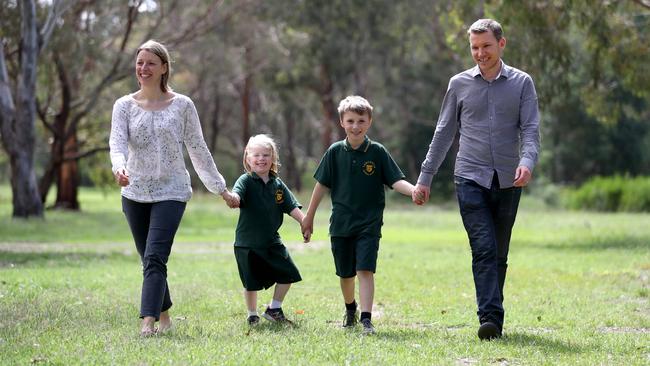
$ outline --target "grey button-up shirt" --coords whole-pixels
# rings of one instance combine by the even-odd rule
[[[539,127],[539,115],[536,91],[531,77],[522,71],[502,63],[500,74],[494,81],[489,82],[482,78],[478,65],[451,78],[441,109],[435,132],[419,176],[417,183],[426,186],[430,185],[454,139],[457,130],[460,130],[460,142],[455,164],[455,175],[472,180],[484,187],[490,188],[495,170],[498,175],[500,188],[508,188],[513,186],[515,171],[518,166],[526,166],[532,172],[538,158],[540,146]]]

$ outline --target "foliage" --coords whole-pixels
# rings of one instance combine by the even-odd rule
[[[632,177],[616,175],[617,176],[605,177],[597,176],[590,179],[578,188],[572,191],[568,195],[568,207],[575,209],[581,209],[614,212],[620,211],[633,212],[650,212],[650,177]]]
[[[189,204],[170,259],[168,273],[174,304],[171,313],[176,327],[172,333],[149,339],[138,338],[138,310],[142,271],[114,190],[106,199],[98,191],[81,190],[81,201],[92,220],[82,221],[84,216],[53,212],[44,220],[29,221],[32,229],[14,237],[5,233],[27,222],[0,225],[0,337],[2,364],[152,364],[295,365],[367,364],[390,365],[441,364],[520,364],[587,365],[602,364],[647,365],[650,338],[648,283],[650,231],[646,214],[580,213],[531,209],[524,200],[513,234],[505,296],[507,311],[504,339],[493,342],[478,342],[470,253],[457,209],[445,210],[430,206],[423,208],[404,206],[406,200],[391,203],[386,212],[376,283],[374,321],[378,334],[362,338],[359,328],[348,332],[340,328],[343,306],[327,240],[327,207],[318,210],[314,243],[301,245],[297,223],[287,219],[281,233],[304,279],[292,287],[283,304],[286,314],[297,323],[293,328],[275,327],[265,322],[250,332],[245,324],[246,312],[232,249],[232,239],[237,213],[212,197],[197,195]],[[271,291],[262,291],[259,300],[260,312],[271,297]],[[9,211],[2,206],[1,218],[9,221]],[[105,227],[87,226],[93,220]]]
[[[113,100],[137,88],[130,74],[132,51],[144,38],[156,38],[169,46],[173,61],[172,87],[195,100],[207,142],[229,184],[241,173],[241,151],[248,134],[270,133],[279,141],[283,177],[294,189],[310,190],[313,183],[302,184],[302,176],[309,176],[328,144],[342,136],[333,111],[339,100],[352,92],[365,95],[377,109],[369,136],[385,144],[410,181],[415,180],[430,141],[449,77],[473,65],[468,48],[466,30],[475,19],[490,16],[502,22],[508,42],[503,61],[529,73],[535,81],[542,115],[542,155],[534,177],[553,184],[580,184],[593,175],[629,174],[634,176],[650,173],[650,95],[647,89],[650,60],[648,29],[650,9],[641,1],[540,1],[532,0],[398,1],[374,0],[365,2],[276,0],[272,1],[139,0],[70,2],[71,9],[53,32],[52,47],[39,60],[38,97],[47,120],[52,121],[60,111],[62,97],[54,55],[65,65],[73,85],[70,106],[74,115],[95,95],[100,96],[91,110],[77,121],[80,153],[106,148]],[[15,1],[1,0],[2,42],[14,53],[20,22]],[[432,185],[433,199],[446,199],[453,195],[453,164],[457,145],[453,145]],[[35,171],[46,172],[51,158],[52,131],[39,125]],[[116,59],[120,61],[109,83],[95,94]],[[96,159],[82,165],[80,169],[102,169]],[[127,29],[131,35],[123,50],[119,47]],[[37,2],[42,14],[50,2]],[[9,72],[18,71],[16,62],[8,63]],[[129,5],[138,9],[129,19]],[[0,157],[0,168],[9,160]]]

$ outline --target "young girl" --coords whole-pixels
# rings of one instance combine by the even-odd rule
[[[240,277],[245,289],[244,294],[248,312],[248,325],[255,325],[259,323],[259,317],[257,311],[257,291],[268,288],[275,284],[273,300],[262,315],[266,319],[272,322],[288,322],[281,309],[282,302],[292,283],[300,281],[301,277],[278,233],[283,221],[283,216],[285,212],[301,224],[304,216],[298,203],[291,192],[278,176],[278,154],[275,142],[266,135],[257,135],[250,138],[244,152],[243,162],[246,172],[236,181],[232,193],[239,198],[240,215],[236,231],[234,250]]]

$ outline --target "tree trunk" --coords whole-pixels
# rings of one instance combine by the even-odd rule
[[[64,159],[59,166],[57,177],[57,197],[54,207],[75,210],[79,210],[78,193],[79,182],[78,163],[76,158]],[[72,131],[64,146],[64,157],[72,157],[77,156],[79,152],[78,147],[78,141],[76,131]]]
[[[33,167],[33,153],[25,151],[18,151],[15,153],[10,153],[11,178],[13,213],[13,217],[25,218],[34,217],[43,217],[43,207],[37,187],[36,178]]]
[[[210,125],[208,142],[210,150],[213,154],[216,153],[217,143],[220,131],[219,124],[221,109],[221,99],[219,93],[218,87],[214,87],[213,109],[210,120]]]
[[[286,152],[285,167],[284,172],[286,172],[286,178],[292,190],[301,191],[302,187],[301,177],[302,173],[298,166],[294,147],[295,145],[295,121],[291,113],[285,113],[286,129],[286,135],[284,151]]]
[[[323,151],[327,149],[334,141],[334,136],[333,131],[335,128],[338,132],[338,138],[342,140],[345,136],[344,131],[339,128],[339,120],[336,105],[333,99],[333,83],[327,67],[325,64],[321,64],[320,71],[320,98],[324,119],[321,140],[323,147]]]
[[[40,197],[34,169],[35,121],[35,88],[37,61],[39,49],[36,19],[36,7],[34,1],[26,0],[21,3],[21,19],[22,17],[20,68],[16,90],[16,106],[13,101],[9,79],[6,68],[4,49],[0,48],[0,126],[2,130],[2,139],[3,145],[10,158],[11,172],[11,183],[13,199],[13,216],[23,218],[43,216],[43,207]]]
[[[252,56],[252,50],[250,46],[245,47],[245,65],[243,85],[240,96],[242,107],[242,146],[246,146],[247,142],[250,137],[250,107],[252,84],[252,64],[251,60]]]

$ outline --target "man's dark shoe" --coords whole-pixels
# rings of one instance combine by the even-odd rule
[[[501,331],[498,326],[494,322],[486,321],[480,325],[478,331],[478,335],[479,339],[484,340],[490,340],[499,338],[502,336]]]
[[[253,326],[258,325],[260,321],[260,317],[256,315],[252,315],[248,317],[247,320],[249,326]]]
[[[290,323],[290,322],[285,316],[281,308],[273,309],[267,308],[265,311],[262,315],[265,319],[272,322],[281,323]]]
[[[375,334],[375,329],[370,319],[366,318],[365,318],[360,321],[363,327],[362,334],[365,335],[370,335]]]
[[[350,327],[354,327],[357,324],[358,320],[358,312],[356,309],[352,310],[347,309],[345,314],[342,327],[346,328]]]

